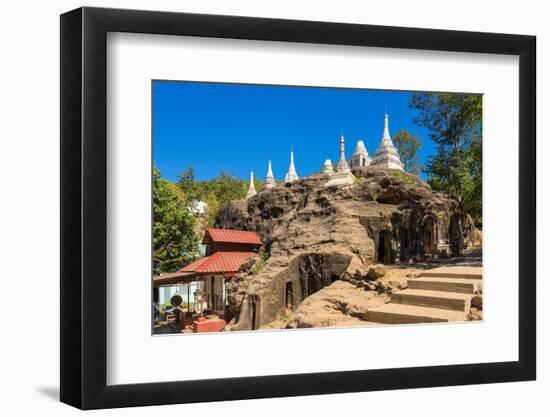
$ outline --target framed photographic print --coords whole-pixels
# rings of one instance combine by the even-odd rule
[[[61,401],[85,409],[533,380],[536,374],[535,195],[535,37],[526,36],[242,17],[92,8],[82,8],[61,15]]]

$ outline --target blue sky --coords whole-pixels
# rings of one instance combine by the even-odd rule
[[[185,82],[153,81],[153,158],[163,177],[173,181],[189,166],[194,166],[196,180],[206,180],[215,177],[223,170],[247,179],[252,169],[259,179],[265,178],[268,158],[272,160],[274,175],[279,181],[283,178],[289,164],[289,151],[293,146],[298,176],[304,176],[319,170],[326,157],[337,163],[339,157],[339,138],[342,130],[346,140],[346,154],[349,159],[358,139],[363,139],[370,155],[374,154],[382,136],[384,113],[387,105],[391,135],[404,128],[422,139],[421,162],[436,151],[426,131],[412,123],[415,112],[407,106],[412,93],[406,92],[356,89],[292,87]]]

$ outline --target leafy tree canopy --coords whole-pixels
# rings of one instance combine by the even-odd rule
[[[194,230],[195,220],[189,210],[184,194],[176,185],[162,178],[159,170],[155,167],[153,171],[153,270],[155,275],[162,273],[173,272],[198,256],[198,240]]]
[[[429,132],[431,138],[436,145],[436,154],[428,159],[425,170],[429,178],[430,185],[435,189],[444,191],[459,199],[478,225],[482,223],[482,125],[482,97],[478,95],[435,93],[417,93],[412,96],[410,106],[418,111],[418,115],[415,119],[415,123],[426,128]]]
[[[421,146],[421,139],[413,135],[406,130],[401,130],[395,134],[393,138],[393,142],[397,149],[400,155],[401,162],[403,162],[405,171],[418,175],[422,170],[422,166],[419,162],[419,158],[417,153]]]
[[[207,181],[199,181],[195,180],[194,171],[192,167],[188,167],[179,177],[178,185],[188,201],[203,201],[207,203],[207,209],[204,219],[204,225],[198,233],[201,233],[205,227],[209,227],[213,225],[218,211],[223,204],[228,201],[244,199],[250,182],[240,179],[232,174],[222,170],[217,177]],[[258,191],[262,189],[262,181],[254,180],[255,186]]]

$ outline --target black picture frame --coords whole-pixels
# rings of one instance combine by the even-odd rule
[[[532,380],[536,378],[536,129],[536,38],[531,36],[273,19],[84,7],[61,15],[61,353],[61,401],[79,408],[88,409],[308,395]],[[265,376],[107,386],[106,246],[107,242],[107,172],[106,49],[108,32],[121,32],[277,41],[514,55],[519,56],[519,331],[519,361],[507,362]]]

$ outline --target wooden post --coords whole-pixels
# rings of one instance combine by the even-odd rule
[[[187,283],[187,311],[189,314],[190,310],[190,283]]]

